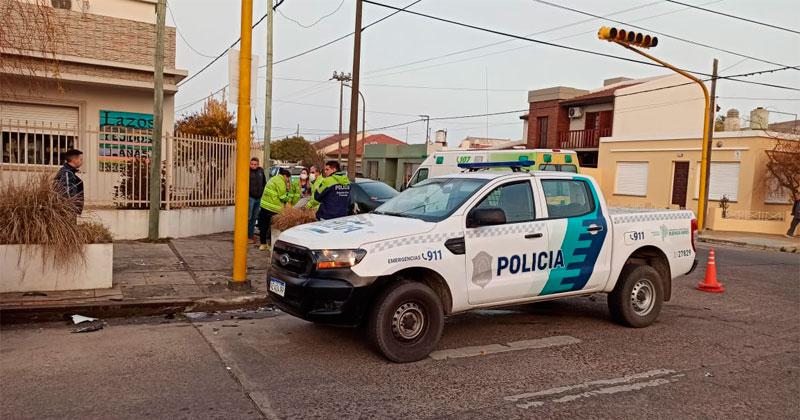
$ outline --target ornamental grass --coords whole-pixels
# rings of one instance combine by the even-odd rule
[[[316,212],[313,210],[305,208],[298,208],[287,206],[278,215],[273,216],[271,225],[273,229],[283,231],[302,224],[314,222],[316,221]]]
[[[110,243],[112,239],[107,227],[97,223],[77,223],[73,202],[55,190],[52,174],[42,174],[29,178],[24,182],[6,182],[0,186],[0,244],[38,245],[42,245],[42,257],[46,260],[52,256],[54,265],[65,264],[84,257],[84,245],[96,243]]]

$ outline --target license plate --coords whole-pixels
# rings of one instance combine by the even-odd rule
[[[276,279],[272,279],[270,280],[269,289],[270,291],[282,297],[284,296],[285,292],[285,282]]]

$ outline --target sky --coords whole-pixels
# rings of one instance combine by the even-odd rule
[[[588,90],[602,88],[603,80],[619,76],[638,78],[670,74],[666,69],[539,44],[401,12],[363,31],[361,51],[361,93],[365,96],[367,130],[400,124],[379,131],[410,143],[425,142],[425,122],[416,121],[421,114],[436,118],[527,110],[527,91],[564,85]],[[733,75],[800,65],[800,34],[693,9],[664,0],[547,0],[567,7],[774,63],[766,63],[659,35],[659,45],[648,52],[676,66],[698,72],[711,73],[713,58],[719,59],[720,76]],[[339,132],[339,83],[330,79],[334,71],[351,72],[354,40],[351,36],[326,47],[274,65],[272,139],[281,138],[297,131],[311,141]],[[531,0],[422,0],[408,10],[493,30],[582,49],[634,59],[642,58],[620,46],[596,39],[599,26],[625,26]],[[240,0],[168,0],[167,25],[177,26],[177,66],[193,75],[240,37]],[[354,31],[355,0],[285,0],[274,17],[274,59],[275,63]],[[716,88],[721,113],[736,107],[744,118],[758,105],[770,109],[770,122],[794,120],[800,112],[800,91],[720,80]],[[681,0],[686,3],[800,32],[800,14],[795,0]],[[523,139],[522,111],[494,116],[430,121],[431,131],[446,130],[449,144],[454,147],[466,136]],[[228,59],[224,57],[181,86],[175,100],[177,116],[200,110],[203,99],[228,84]],[[743,78],[747,80],[800,89],[800,69],[787,69]],[[258,138],[263,138],[265,69],[260,67],[257,76],[257,99],[252,122]],[[265,64],[266,19],[253,30],[253,53]],[[380,19],[395,10],[364,2],[363,26]],[[254,1],[254,23],[266,13],[266,1]],[[348,132],[350,92],[345,88],[344,132]],[[396,7],[405,7],[415,0],[375,0]]]

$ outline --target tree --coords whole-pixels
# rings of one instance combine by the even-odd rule
[[[40,0],[19,1],[15,0],[1,0],[0,6],[0,50],[4,51],[0,60],[0,74],[13,75],[23,81],[23,86],[27,85],[28,94],[42,87],[47,78],[54,81],[57,88],[62,90],[59,80],[59,62],[55,55],[61,52],[68,41],[66,27],[64,23],[70,12],[65,10],[56,9],[50,6],[50,1]],[[18,93],[25,93],[15,91],[12,83],[0,83],[0,96],[14,96]]]
[[[234,115],[227,110],[227,105],[225,101],[220,101],[213,98],[209,98],[200,111],[182,118],[176,122],[176,132],[180,134],[187,134],[228,138],[236,138],[236,126],[234,122]]]
[[[767,168],[768,172],[771,176],[772,182],[771,188],[782,188],[788,191],[791,196],[794,200],[800,199],[800,139],[797,135],[782,136],[774,136],[776,142],[772,150],[765,151],[768,157]]]
[[[289,162],[299,162],[304,166],[316,165],[320,166],[324,163],[325,157],[315,149],[313,145],[301,136],[296,136],[277,141],[271,143],[271,157],[277,160]]]

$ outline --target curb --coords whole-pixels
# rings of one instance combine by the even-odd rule
[[[142,316],[153,316],[174,314],[183,312],[202,311],[206,312],[259,307],[267,304],[267,297],[258,295],[248,295],[229,298],[210,298],[158,300],[90,302],[84,303],[63,303],[37,305],[33,304],[0,307],[0,324],[13,324],[35,322],[62,321],[74,314],[78,314],[98,318],[108,318]]]
[[[795,246],[781,246],[779,247],[775,246],[761,245],[738,241],[713,238],[705,238],[701,237],[698,238],[699,242],[714,244],[734,246],[738,247],[770,251],[790,253],[798,253],[800,250]]]

